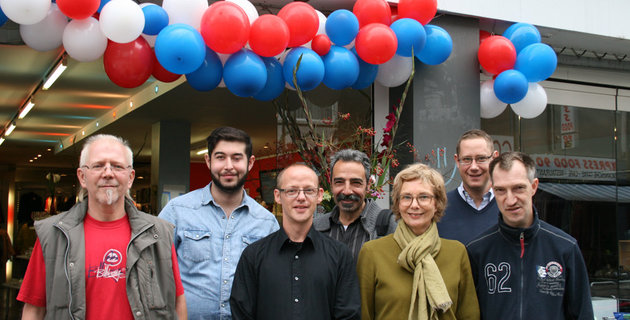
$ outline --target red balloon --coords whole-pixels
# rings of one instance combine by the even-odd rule
[[[486,39],[492,35],[487,31],[483,30],[480,30],[479,33],[479,43],[483,42]]]
[[[311,45],[312,50],[316,52],[318,55],[322,56],[326,55],[329,51],[331,47],[331,42],[328,36],[324,34],[319,34],[313,38]]]
[[[169,71],[164,68],[155,57],[154,62],[153,70],[152,74],[154,78],[162,82],[163,82],[167,83],[175,81],[181,77],[181,74],[176,74]]]
[[[112,82],[121,87],[128,88],[134,88],[143,84],[149,77],[153,70],[155,57],[152,49],[143,37],[139,37],[131,42],[123,44],[109,41],[103,56],[104,70]]]
[[[250,34],[250,22],[244,10],[234,3],[226,1],[218,1],[209,6],[204,13],[201,20],[200,32],[207,46],[218,53],[229,54],[236,52],[242,48],[248,41]]]
[[[283,7],[278,13],[277,16],[284,20],[289,28],[290,34],[288,45],[290,47],[296,47],[311,41],[317,33],[319,26],[319,18],[314,8],[309,4],[302,2],[291,2]]]
[[[478,57],[480,65],[488,72],[492,74],[498,74],[506,70],[513,68],[516,61],[517,54],[514,46],[510,40],[502,36],[494,35],[496,36],[491,36],[484,40],[479,46]]]
[[[398,4],[398,12],[399,18],[411,18],[416,20],[423,25],[425,25],[430,22],[437,12],[437,0],[400,0]]]
[[[358,0],[353,7],[353,12],[357,18],[359,22],[359,26],[362,27],[372,23],[379,23],[384,24],[388,26],[391,24],[391,17],[392,13],[389,4],[384,0]]]
[[[387,26],[379,23],[372,23],[360,29],[355,40],[355,46],[357,53],[361,59],[370,64],[381,64],[387,62],[395,55],[398,44],[396,36],[393,30]]]
[[[75,19],[85,19],[91,16],[96,13],[98,9],[100,4],[100,0],[57,0],[56,2],[58,7],[63,14],[70,18]]]
[[[289,28],[283,19],[275,15],[269,14],[265,14],[258,17],[251,26],[251,30],[249,40],[249,44],[253,52],[264,57],[273,57],[283,52],[286,48],[288,44],[290,35]]]

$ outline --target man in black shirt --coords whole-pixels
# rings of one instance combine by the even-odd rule
[[[275,320],[288,319],[360,319],[360,296],[355,267],[351,253],[347,246],[317,231],[312,228],[312,216],[323,196],[323,189],[318,187],[318,177],[311,168],[303,164],[293,164],[282,171],[277,178],[277,187],[274,191],[275,202],[282,204],[283,216],[282,228],[266,237],[248,246],[243,252],[236,269],[230,300],[233,319],[271,319]]]

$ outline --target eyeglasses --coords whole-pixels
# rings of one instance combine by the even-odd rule
[[[278,189],[279,191],[284,193],[288,198],[295,198],[300,194],[298,193],[303,192],[306,197],[310,197],[311,198],[315,197],[318,193],[318,189],[313,188],[301,189],[293,188],[289,188],[291,189]]]
[[[112,172],[117,173],[122,173],[132,168],[130,165],[125,167],[125,166],[114,164],[107,165],[99,163],[97,163],[90,166],[86,165],[83,165],[82,168],[85,168],[95,173],[101,173],[105,171],[108,167]]]
[[[433,195],[423,194],[415,196],[409,195],[404,195],[400,196],[400,204],[404,206],[408,206],[411,205],[414,199],[417,200],[418,204],[424,205],[429,204],[434,197]]]
[[[468,157],[460,158],[459,157],[458,162],[463,165],[471,165],[474,161],[478,164],[484,164],[489,163],[492,158],[491,154],[490,156],[478,156],[474,158],[472,157]]]

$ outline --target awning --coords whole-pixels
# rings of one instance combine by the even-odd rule
[[[630,203],[630,187],[626,186],[603,185],[581,184],[542,183],[540,183],[539,188],[546,192],[553,194],[561,198],[572,201],[588,201],[613,202]]]

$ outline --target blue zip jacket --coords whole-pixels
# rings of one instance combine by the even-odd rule
[[[582,255],[575,239],[561,230],[539,219],[534,208],[534,221],[530,227],[523,229],[513,228],[505,224],[500,215],[498,224],[485,231],[467,245],[474,280],[476,287],[482,319],[586,319],[590,320],[594,318],[587,271]]]

